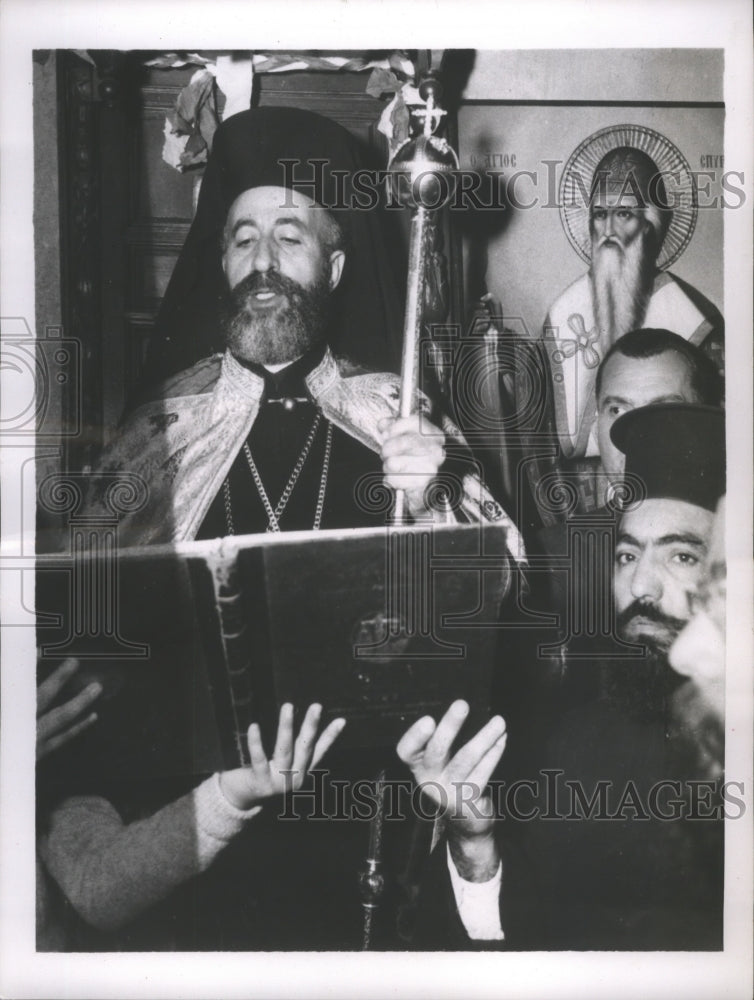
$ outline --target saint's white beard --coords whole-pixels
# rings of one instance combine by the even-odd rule
[[[598,247],[593,253],[591,279],[595,318],[600,331],[600,340],[606,349],[627,332],[642,326],[651,296],[655,267],[651,250],[652,234],[651,230],[622,249]]]

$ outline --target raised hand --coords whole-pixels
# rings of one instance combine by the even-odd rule
[[[409,766],[417,783],[438,808],[438,815],[444,822],[451,854],[458,873],[467,881],[482,882],[490,880],[498,870],[500,858],[493,831],[495,820],[492,800],[485,792],[487,784],[505,749],[506,737],[505,721],[499,716],[492,717],[451,759],[451,747],[469,712],[469,705],[460,699],[453,703],[438,724],[428,715],[417,721],[402,737],[397,747],[398,756]]]
[[[97,719],[97,712],[88,712],[89,708],[101,693],[103,687],[97,682],[93,682],[68,701],[54,708],[49,708],[60,692],[71,679],[79,668],[79,661],[73,658],[67,658],[37,689],[37,722],[36,757],[40,760],[66,743],[93,724]]]
[[[505,749],[506,729],[504,720],[499,716],[492,717],[451,759],[451,747],[469,712],[469,705],[464,701],[460,700],[453,703],[438,724],[429,716],[422,717],[404,734],[397,746],[397,753],[401,760],[409,766],[417,783],[448,821],[453,823],[457,833],[466,836],[477,836],[488,833],[493,824],[491,799],[484,792],[489,780]]]
[[[345,725],[345,719],[340,718],[332,721],[316,739],[323,706],[315,704],[309,706],[298,734],[294,741],[293,718],[293,706],[287,702],[281,707],[276,741],[272,757],[268,759],[263,747],[259,727],[253,722],[248,731],[250,766],[224,772],[219,777],[224,796],[238,809],[248,810],[268,798],[299,789],[308,771],[316,765],[335,741]]]

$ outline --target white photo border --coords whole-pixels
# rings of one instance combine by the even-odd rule
[[[2,89],[0,241],[2,288],[0,317],[24,317],[34,329],[34,279],[31,51],[38,48],[236,48],[244,36],[252,49],[334,49],[415,44],[489,49],[711,47],[725,51],[726,166],[744,173],[745,206],[725,217],[725,314],[727,331],[728,483],[728,648],[742,666],[752,664],[752,300],[752,134],[754,130],[750,5],[743,0],[644,0],[496,2],[447,0],[316,2],[155,2],[148,0],[55,3],[51,0],[4,0],[0,10]],[[0,995],[16,997],[324,997],[605,997],[750,997],[752,992],[752,698],[726,703],[726,773],[745,784],[746,815],[726,827],[725,951],[720,953],[576,953],[372,954],[76,955],[36,954],[34,943],[34,764],[33,753],[35,640],[32,628],[5,628],[2,637],[2,726],[0,730],[0,886]],[[27,552],[35,518],[20,508],[18,483],[30,451],[6,446],[0,454],[3,489],[1,571],[13,568],[16,557]],[[5,612],[14,594],[3,590]]]

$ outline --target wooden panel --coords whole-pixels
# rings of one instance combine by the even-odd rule
[[[189,230],[189,222],[162,223],[157,221],[129,227],[127,236],[128,250],[126,287],[128,308],[156,313]]]
[[[134,311],[128,313],[126,317],[126,339],[124,380],[126,397],[132,398],[137,389],[143,385],[145,373],[144,369],[149,341],[154,327],[154,318],[152,312],[140,312]]]
[[[92,432],[83,438],[64,442],[63,469],[80,468],[92,462],[101,444],[100,429],[102,425],[103,397],[100,291],[101,286],[100,223],[101,219],[100,154],[94,70],[91,65],[72,53],[63,52],[58,60],[59,148],[61,215],[61,295],[64,335],[79,340],[82,370],[80,419]],[[63,425],[72,424],[75,399],[68,395],[64,406]]]
[[[259,106],[282,106],[302,108],[316,112],[332,119],[348,129],[376,158],[380,166],[386,166],[388,158],[387,139],[376,128],[385,106],[383,102],[367,94],[365,90],[370,73],[316,73],[294,72],[281,74],[263,74],[255,77],[255,104]]]
[[[165,122],[166,116],[173,110],[181,90],[190,80],[197,68],[191,67],[185,69],[165,71],[143,69],[131,124],[131,224],[141,224],[159,220],[191,222],[193,207],[193,190],[197,170],[182,173],[162,160]]]
[[[193,192],[196,171],[181,173],[162,160],[165,120],[165,110],[149,111],[145,109],[139,121],[136,142],[138,151],[137,170],[134,177],[135,184],[132,222],[141,223],[150,220],[179,220],[189,222],[192,216]]]
[[[149,340],[153,331],[155,318],[189,229],[193,213],[194,188],[203,171],[199,167],[182,173],[162,160],[166,116],[171,112],[182,89],[198,69],[194,66],[164,72],[143,66],[143,54],[134,54],[141,64],[131,67],[128,126],[128,144],[130,152],[127,173],[129,212],[124,236],[126,247],[123,281],[125,303],[123,380],[125,400],[132,399],[134,392],[147,380],[144,369]]]
[[[162,300],[180,252],[180,245],[171,249],[140,245],[130,247],[128,255],[128,283],[127,306],[129,310],[138,310],[154,314]]]

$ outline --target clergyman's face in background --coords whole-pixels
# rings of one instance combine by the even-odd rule
[[[622,517],[618,532],[614,568],[614,593],[619,633],[625,640],[645,644],[652,649],[666,654],[690,617],[691,602],[703,573],[714,515],[704,508],[677,499],[647,499]]]
[[[699,402],[691,380],[691,370],[685,358],[673,349],[648,358],[625,357],[619,350],[604,363],[597,406],[596,433],[601,462],[604,470],[611,479],[617,480],[624,474],[625,456],[611,441],[610,432],[612,425],[622,414],[634,409],[656,403],[677,402]]]

